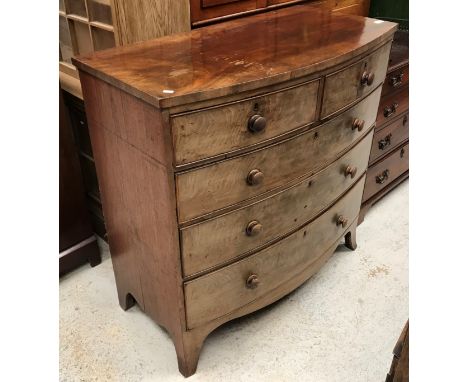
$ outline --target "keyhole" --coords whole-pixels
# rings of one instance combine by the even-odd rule
[[[254,112],[257,112],[259,109],[259,105],[260,104],[256,103],[254,105],[253,111],[254,109]]]

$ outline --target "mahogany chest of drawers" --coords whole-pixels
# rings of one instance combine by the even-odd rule
[[[369,162],[368,173],[364,190],[361,210],[359,219],[359,223],[363,221],[366,213],[371,206],[402,182],[409,177],[409,71],[408,48],[408,32],[396,31],[392,46],[387,74],[383,86]]]
[[[181,373],[187,377],[195,372],[202,344],[208,334],[223,323],[266,306],[292,291],[313,275],[333,253],[343,238],[350,249],[356,248],[355,234],[378,106],[396,24],[356,16],[335,14],[313,5],[301,5],[130,46],[101,52],[73,60],[79,69],[95,158],[120,304],[125,310],[135,302],[159,324],[166,328],[174,341]]]

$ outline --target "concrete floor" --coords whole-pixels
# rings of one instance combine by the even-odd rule
[[[354,253],[341,247],[320,272],[293,293],[266,309],[222,326],[207,338],[201,355],[197,372],[190,381],[257,381],[372,382],[383,381],[390,366],[393,347],[408,317],[408,182],[406,181],[372,208],[358,229],[358,248]],[[84,266],[60,279],[60,381],[184,381],[178,371],[175,350],[167,334],[135,306],[125,313],[118,304],[111,262],[107,246],[102,244],[103,263],[95,268]]]

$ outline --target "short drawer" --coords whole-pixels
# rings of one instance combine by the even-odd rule
[[[410,66],[406,65],[398,69],[392,71],[387,74],[385,81],[383,85],[382,96],[385,96],[392,92],[405,86],[409,83],[409,67]]]
[[[188,276],[221,264],[241,255],[297,229],[325,209],[355,183],[366,170],[373,135],[371,130],[361,141],[348,152],[323,170],[297,184],[270,197],[229,213],[181,229],[182,257],[184,275]]]
[[[387,97],[383,97],[380,103],[379,108],[376,124],[377,128],[398,116],[408,111],[409,105],[409,91],[407,86],[396,93],[393,93]]]
[[[231,312],[270,292],[312,264],[327,250],[334,245],[347,230],[359,213],[361,197],[364,185],[364,175],[355,186],[341,199],[327,211],[309,224],[287,237],[271,246],[248,257],[218,270],[185,283],[185,292],[187,324],[189,329],[194,328]],[[347,220],[341,225],[337,224],[340,216]]]
[[[386,73],[391,43],[387,43],[385,46],[372,53],[364,59],[342,70],[327,76],[325,80],[324,94],[323,99],[321,114],[322,119],[340,110],[353,102],[369,93],[377,87],[384,81]]]
[[[176,178],[179,222],[184,222],[206,214],[258,196],[271,191],[290,185],[301,177],[315,173],[329,164],[354,143],[364,136],[374,123],[380,95],[380,87],[361,102],[327,123],[316,127],[302,134],[263,149],[252,152],[241,156],[177,174]]]
[[[388,156],[373,165],[369,168],[363,198],[364,202],[392,182],[409,169],[409,142],[402,147],[396,150]]]
[[[288,132],[297,128],[314,122],[317,118],[317,104],[319,80],[311,82],[272,93],[220,106],[200,110],[184,114],[176,115],[171,118],[176,164],[180,165],[225,153],[252,145]]]
[[[388,153],[403,142],[409,138],[409,114],[405,113],[385,127],[375,132],[370,156],[369,163],[373,162],[384,155]]]

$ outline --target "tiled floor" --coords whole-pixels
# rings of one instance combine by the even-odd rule
[[[406,181],[371,209],[358,229],[358,248],[354,253],[341,247],[320,272],[293,293],[266,309],[222,326],[207,338],[202,352],[197,372],[190,381],[256,381],[372,382],[383,381],[391,363],[393,347],[408,317],[408,181]],[[95,268],[85,265],[60,280],[60,381],[184,381],[178,371],[175,350],[167,334],[140,311],[137,305],[125,313],[118,305],[113,273],[107,246],[103,244],[103,263]]]

